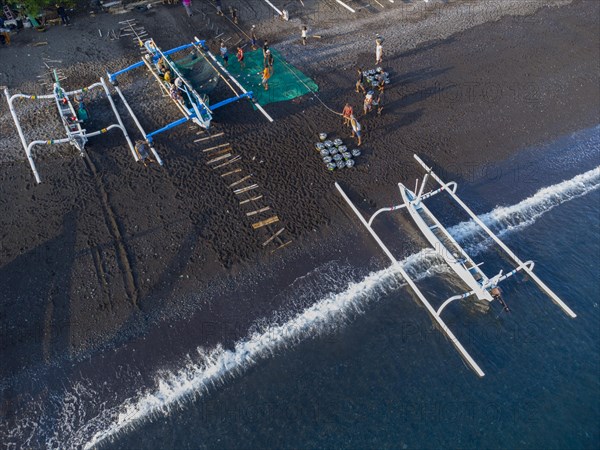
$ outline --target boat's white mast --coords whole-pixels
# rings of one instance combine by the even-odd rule
[[[467,205],[456,195],[451,188],[446,189],[448,193],[471,217],[507,254],[520,268],[528,274],[531,278],[552,300],[556,304],[567,314],[573,318],[577,317],[575,313],[525,264],[521,259],[516,256],[513,251],[491,231]],[[414,157],[433,178],[443,187],[448,187],[415,153]]]
[[[428,179],[429,174],[427,172],[424,177],[419,191],[416,198],[416,202],[419,202],[423,193],[425,187]]]

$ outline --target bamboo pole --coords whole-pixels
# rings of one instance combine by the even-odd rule
[[[206,165],[210,165],[211,164],[222,160],[231,157],[231,153],[227,153],[227,154],[220,156],[211,160],[206,163]]]
[[[221,177],[225,177],[235,173],[238,173],[242,171],[242,169],[240,168],[233,170],[225,173],[221,175]]]
[[[279,222],[279,218],[275,215],[262,221],[257,222],[251,225],[253,229],[257,229],[273,223]]]
[[[264,196],[262,195],[261,195],[241,201],[240,202],[239,204],[242,205],[252,201],[255,201],[260,199]]]
[[[215,138],[224,135],[224,133],[222,132],[215,135],[213,135],[206,137],[195,140],[194,141],[195,143]]]
[[[268,205],[267,207],[261,208],[257,210],[250,212],[246,213],[247,217],[252,216],[258,214],[262,212],[268,211],[271,209]]]
[[[271,251],[271,254],[278,250],[282,249],[292,243],[292,240],[290,240]]]
[[[216,152],[211,155],[211,157],[213,157],[224,154],[225,153],[229,152],[233,149],[230,147],[229,147]]]
[[[229,185],[229,188],[232,188],[237,185],[240,184],[245,181],[251,178],[252,176],[252,174],[249,175],[244,177],[239,180],[238,180],[233,183]]]
[[[234,194],[238,195],[251,190],[255,189],[259,187],[258,184],[252,184],[254,185],[247,186],[234,191]]]
[[[238,155],[238,156],[233,157],[231,160],[221,164],[213,167],[213,169],[215,169],[223,167],[235,162],[237,162],[241,160],[241,156]]]
[[[225,147],[230,145],[230,143],[226,143],[224,144],[220,144],[216,146],[211,147],[207,149],[203,149],[202,151],[204,152],[208,152],[219,148]],[[198,141],[193,141],[196,142]]]
[[[262,245],[263,247],[267,245],[271,242],[285,230],[285,228],[282,228],[278,231],[264,242]]]

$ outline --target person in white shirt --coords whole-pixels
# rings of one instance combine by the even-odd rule
[[[381,64],[382,62],[383,47],[382,46],[382,39],[378,37],[376,40],[376,64]]]

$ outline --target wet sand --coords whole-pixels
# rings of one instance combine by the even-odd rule
[[[374,31],[386,37],[384,67],[392,79],[383,115],[360,118],[366,131],[362,152],[354,169],[329,174],[312,146],[321,130],[349,139],[348,129],[312,95],[266,107],[275,120],[272,125],[246,103],[224,108],[215,118],[214,131],[226,134],[214,143],[231,142],[243,159],[240,168],[253,176],[292,244],[274,253],[260,244],[269,236],[253,229],[244,209],[218,172],[208,168],[202,145],[192,143],[197,131],[186,126],[156,139],[166,166],[145,168],[135,163],[118,132],[90,142],[87,161],[70,148],[37,150],[37,161],[44,183],[36,185],[3,102],[0,107],[0,271],[1,377],[7,394],[30,375],[104,353],[115,346],[138,348],[143,358],[177,358],[177,348],[233,342],[258,319],[306,305],[281,304],[277,292],[319,265],[336,259],[366,265],[384,264],[367,235],[363,234],[332,186],[338,180],[366,212],[394,201],[394,187],[398,181],[412,183],[418,172],[411,155],[418,153],[459,182],[487,163],[502,160],[521,149],[599,123],[598,52],[598,2],[579,1],[569,5],[526,10],[477,16],[475,24],[461,8],[474,2],[454,2],[431,11],[361,11],[348,22],[348,33],[330,23],[331,18],[349,17],[340,8],[320,12],[309,2],[305,18],[322,39],[309,39],[308,47],[299,46],[299,8],[290,23],[269,20],[269,10],[258,9],[250,21],[241,16],[244,31],[257,22],[259,39],[265,37],[292,62],[318,83],[321,101],[339,111],[347,100],[358,110],[363,99],[353,91],[355,66],[374,67]],[[3,67],[0,82],[14,91],[41,92],[36,76],[43,72],[41,56],[62,60],[66,88],[73,89],[95,82],[106,66],[111,70],[136,60],[138,51],[130,40],[100,40],[96,28],[118,28],[118,21],[130,17],[103,15],[90,19],[77,16],[72,28],[55,27],[42,35],[26,30],[13,37],[14,47],[0,49]],[[202,14],[188,19],[180,7],[160,7],[143,15],[133,14],[165,50],[203,33]],[[137,77],[125,77],[121,84],[128,98],[138,98],[134,108],[148,131],[179,116],[167,99],[152,94],[150,76],[139,70]],[[26,110],[28,137],[57,131],[21,103]],[[98,100],[90,130],[110,119],[106,100]],[[220,29],[236,37],[228,22],[206,9]],[[197,323],[212,323],[217,331],[199,332]],[[456,30],[444,23],[445,15],[454,12]],[[48,40],[48,46],[31,47],[32,41]],[[161,332],[176,323],[172,338]],[[151,350],[140,336],[150,336]]]

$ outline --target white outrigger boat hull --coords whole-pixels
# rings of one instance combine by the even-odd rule
[[[399,184],[400,192],[407,210],[416,224],[430,244],[460,278],[466,283],[477,298],[489,302],[493,301],[493,297],[486,288],[490,281],[475,263],[428,209],[415,193],[403,185]]]

